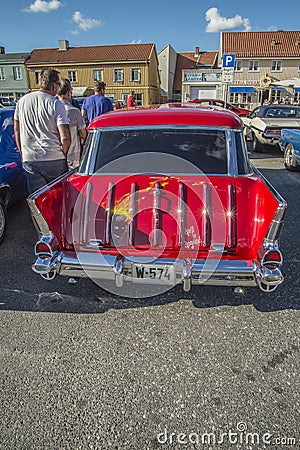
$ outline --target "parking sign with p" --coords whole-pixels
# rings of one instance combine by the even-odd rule
[[[222,67],[225,68],[233,68],[235,63],[235,54],[224,54],[222,60]]]

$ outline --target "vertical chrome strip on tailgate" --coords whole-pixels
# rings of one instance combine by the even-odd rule
[[[203,246],[206,247],[210,245],[211,243],[211,234],[210,230],[211,224],[211,214],[210,189],[210,185],[206,183],[204,183],[203,188]]]
[[[183,244],[184,234],[184,207],[185,209],[184,202],[184,187],[183,183],[179,183],[179,199],[178,218],[178,245],[180,248]]]
[[[111,222],[112,214],[112,197],[113,193],[114,183],[110,182],[109,185],[107,197],[106,219],[105,238],[105,242],[107,245],[110,241]]]
[[[159,182],[156,182],[155,186],[154,195],[153,217],[153,245],[157,246],[158,244],[158,231],[160,219],[160,191],[161,187]]]
[[[228,208],[226,212],[227,224],[227,242],[226,246],[230,248],[235,247],[236,245],[236,216],[235,192],[233,184],[229,184],[228,187]]]
[[[135,182],[131,184],[131,189],[130,208],[130,214],[129,233],[129,245],[133,245],[133,226],[135,218],[136,210],[136,194],[137,186]]]
[[[87,183],[86,194],[84,210],[83,223],[82,242],[85,243],[87,242],[87,230],[89,215],[89,207],[91,195],[93,187],[92,183],[90,182]]]

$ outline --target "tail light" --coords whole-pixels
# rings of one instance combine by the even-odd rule
[[[274,136],[279,137],[281,133],[281,129],[276,129],[266,128],[266,129],[264,133],[264,134],[267,138],[268,136],[270,137]]]
[[[280,251],[275,249],[271,249],[273,250],[268,250],[264,255],[262,261],[262,265],[267,267],[267,268],[271,270],[275,269],[282,264],[282,255]]]
[[[55,239],[54,238],[50,239],[47,237],[43,237],[40,241],[36,243],[35,248],[35,255],[40,257],[41,258],[45,258],[52,257],[54,252],[57,248],[57,243]]]

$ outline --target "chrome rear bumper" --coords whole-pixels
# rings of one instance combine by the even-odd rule
[[[75,279],[88,277],[95,280],[113,280],[119,288],[126,282],[146,284],[160,284],[164,282],[157,278],[138,278],[134,276],[136,266],[143,268],[148,274],[153,266],[163,269],[167,267],[172,271],[172,281],[169,285],[183,284],[184,290],[189,291],[192,285],[211,285],[239,287],[246,287],[257,286],[266,293],[272,291],[285,280],[279,266],[271,270],[253,261],[231,260],[216,260],[212,259],[191,261],[180,259],[170,259],[162,258],[146,263],[144,258],[134,258],[134,261],[120,256],[83,252],[72,256],[62,253],[38,256],[32,267],[33,271],[48,279],[53,279],[57,274]]]

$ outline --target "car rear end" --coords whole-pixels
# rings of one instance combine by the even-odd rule
[[[284,280],[281,271],[282,258],[277,241],[286,203],[249,164],[242,134],[242,122],[230,113],[180,108],[166,110],[130,112],[109,115],[99,118],[90,125],[89,147],[79,171],[65,177],[30,197],[29,204],[41,236],[36,246],[36,260],[32,269],[46,278],[52,278],[58,273],[74,281],[87,275],[94,280],[111,280],[120,288],[129,281],[137,284],[157,284],[170,287],[180,283],[187,292],[193,284],[204,284],[234,286],[259,286],[262,290],[272,291]]]

